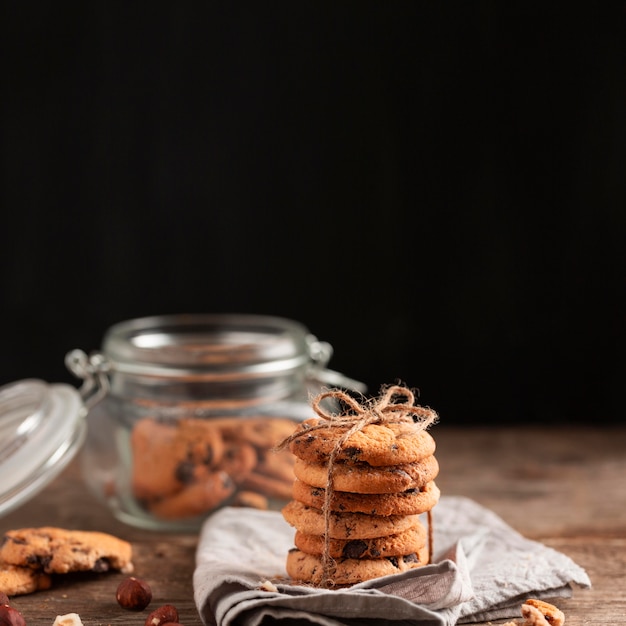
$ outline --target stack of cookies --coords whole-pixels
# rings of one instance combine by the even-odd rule
[[[434,481],[439,471],[435,453],[435,441],[426,429],[438,417],[434,411],[413,404],[413,393],[403,387],[395,386],[388,388],[377,402],[362,406],[341,391],[324,392],[314,400],[313,407],[320,416],[304,421],[288,441],[289,448],[296,458],[294,468],[295,478],[291,501],[281,510],[285,519],[295,530],[295,547],[287,555],[287,572],[293,580],[324,587],[343,587],[374,578],[397,573],[428,564],[432,548],[431,510],[439,500],[440,492]],[[348,406],[348,413],[330,414],[320,408],[322,402],[330,397]],[[428,524],[421,523],[424,512],[428,514]]]

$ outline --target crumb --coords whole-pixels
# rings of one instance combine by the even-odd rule
[[[273,592],[278,592],[278,588],[271,581],[267,580],[265,580],[260,584],[259,589],[264,591]]]
[[[69,613],[69,614],[57,616],[54,621],[53,626],[83,626],[80,616],[76,613]]]

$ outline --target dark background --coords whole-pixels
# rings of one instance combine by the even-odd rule
[[[266,313],[299,319],[336,349],[331,366],[367,383],[372,391],[398,380],[420,390],[422,402],[440,411],[442,424],[623,422],[625,231],[625,3],[514,3],[494,2],[170,3],[165,9],[154,3],[4,3],[2,11],[2,88],[0,384],[28,376],[79,384],[64,368],[64,353],[73,348],[96,349],[110,324],[136,316],[189,312]]]

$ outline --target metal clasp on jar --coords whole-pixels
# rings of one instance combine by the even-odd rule
[[[101,353],[97,352],[88,355],[83,351],[79,349],[74,349],[67,354],[65,358],[65,364],[68,369],[72,373],[83,382],[79,390],[83,403],[87,409],[90,409],[106,396],[110,388],[110,384],[108,374],[111,369],[110,363]]]

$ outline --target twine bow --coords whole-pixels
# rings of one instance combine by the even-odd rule
[[[321,586],[328,587],[335,586],[332,578],[335,564],[330,554],[330,525],[335,461],[346,443],[354,434],[363,430],[366,426],[374,424],[405,424],[406,430],[400,437],[426,429],[436,421],[437,413],[431,409],[414,404],[415,398],[413,392],[404,386],[394,385],[382,389],[380,396],[361,403],[348,394],[340,390],[331,390],[320,393],[312,402],[312,408],[323,421],[313,426],[305,426],[305,430],[299,430],[283,441],[278,448],[282,448],[304,434],[329,427],[346,429],[334,445],[327,462],[327,479],[323,509],[324,521],[324,549],[322,557],[323,571]],[[336,400],[344,409],[337,414],[328,412],[321,405],[327,399]]]

